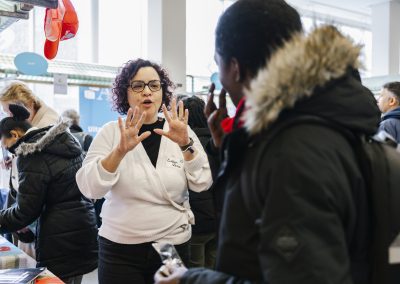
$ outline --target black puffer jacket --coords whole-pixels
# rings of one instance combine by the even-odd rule
[[[39,217],[37,232],[36,251],[37,265],[46,267],[60,278],[66,278],[87,273],[97,268],[97,230],[95,213],[92,202],[83,196],[76,185],[75,176],[82,163],[82,151],[77,141],[66,130],[68,126],[65,122],[51,128],[46,128],[30,131],[15,144],[10,151],[15,152],[18,157],[17,164],[19,172],[19,188],[16,204],[12,207],[0,212],[1,232],[12,232],[24,228]]]
[[[226,190],[220,229],[216,271],[201,269],[190,269],[179,283],[216,283],[321,284],[369,284],[369,273],[368,250],[370,246],[371,226],[365,185],[353,148],[344,136],[332,128],[311,124],[300,124],[279,133],[259,157],[258,150],[268,138],[271,128],[276,127],[290,117],[306,114],[324,117],[354,132],[370,135],[376,132],[380,118],[380,113],[372,93],[362,86],[357,72],[359,48],[354,46],[333,28],[323,26],[306,37],[298,35],[271,58],[267,70],[260,73],[247,96],[246,129],[238,130],[229,135],[224,143],[224,157],[221,170],[215,186]],[[262,160],[255,174],[252,167],[255,160]],[[261,205],[257,217],[252,216],[257,205]],[[257,181],[253,188],[244,181]]]

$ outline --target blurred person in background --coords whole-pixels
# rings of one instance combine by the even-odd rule
[[[196,221],[192,228],[192,237],[190,243],[190,261],[188,264],[189,267],[201,267],[214,268],[216,256],[217,238],[217,228],[214,197],[212,190],[197,193],[190,190],[189,195],[190,204]],[[212,137],[208,128],[207,119],[204,114],[205,102],[200,98],[194,95],[180,98],[182,101],[185,109],[188,109],[190,114],[188,123],[199,139],[204,148]],[[216,176],[217,166],[214,160],[213,156],[208,156],[211,170],[213,175],[214,180]]]
[[[61,117],[65,118],[70,120],[71,124],[69,128],[71,132],[78,140],[84,152],[84,154],[86,154],[92,142],[93,138],[90,134],[84,132],[80,125],[80,116],[78,112],[74,109],[68,109],[64,111],[63,111],[61,115]]]
[[[22,104],[26,108],[27,108],[30,114],[29,118],[27,119],[30,124],[38,128],[47,127],[47,126],[56,124],[59,120],[59,116],[57,112],[53,109],[45,104],[39,97],[35,95],[29,87],[24,83],[19,81],[15,81],[10,84],[3,89],[0,93],[0,102],[4,111],[10,115],[13,115],[9,110],[8,106],[11,104]]]
[[[389,82],[383,86],[378,99],[378,104],[379,108],[382,113],[381,124],[380,122],[379,130],[382,130],[388,133],[400,144],[400,82]]]
[[[63,111],[61,115],[62,119],[67,119],[71,122],[71,126],[69,128],[72,134],[77,139],[81,146],[83,150],[84,156],[86,156],[88,150],[94,138],[89,134],[84,132],[80,125],[80,116],[78,112],[74,109],[68,109]],[[97,224],[99,228],[101,225],[101,212],[102,206],[105,200],[104,197],[100,199],[94,200],[94,204],[96,213]]]

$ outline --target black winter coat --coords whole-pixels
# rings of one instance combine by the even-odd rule
[[[62,123],[51,128],[46,128],[30,131],[17,142],[9,151],[15,152],[18,158],[17,163],[20,184],[15,205],[5,210],[0,211],[1,232],[13,232],[23,228],[39,218],[36,243],[37,267],[46,267],[61,279],[84,274],[97,268],[97,227],[93,203],[81,194],[75,180],[75,175],[82,164],[82,151],[77,141],[66,130],[69,125]]]
[[[216,233],[217,229],[216,220],[215,204],[214,199],[214,192],[210,189],[202,192],[194,192],[189,189],[189,197],[191,208],[195,216],[195,225],[192,226],[192,230],[193,234],[201,234]],[[193,130],[203,146],[204,148],[212,137],[208,128],[193,128]],[[215,180],[216,172],[216,163],[213,157],[208,155],[209,162],[213,177]]]
[[[382,120],[380,124],[379,129],[385,131],[391,135],[397,142],[398,143],[400,143],[400,107],[386,113],[382,116]]]
[[[376,132],[381,116],[372,93],[361,85],[358,73],[353,71],[357,64],[358,49],[331,28],[324,27],[316,30],[308,38],[300,36],[276,53],[267,67],[268,72],[261,73],[248,94],[246,120],[247,132],[242,128],[225,137],[222,166],[215,187],[225,191],[219,238],[216,271],[204,269],[189,269],[179,283],[225,283],[314,284],[369,284],[368,249],[370,245],[371,226],[365,185],[352,145],[338,132],[328,127],[311,124],[298,125],[279,133],[260,156],[256,156],[272,129],[289,117],[306,114],[324,117],[354,132],[370,135]],[[252,214],[253,210],[245,200],[262,206],[255,219]],[[252,171],[253,162],[262,159],[255,176]],[[258,184],[252,188],[245,182],[249,176]]]

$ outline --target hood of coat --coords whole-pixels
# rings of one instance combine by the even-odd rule
[[[16,155],[20,155],[24,156],[40,152],[47,153],[66,158],[73,158],[81,155],[82,151],[79,144],[69,131],[70,121],[62,121],[54,126],[34,130],[28,133],[24,136],[12,147]]]
[[[281,48],[275,52],[265,68],[261,70],[251,84],[250,89],[246,91],[246,102],[245,125],[250,134],[255,134],[267,128],[278,119],[281,113],[288,110],[324,117],[350,129],[363,133],[374,134],[378,127],[380,119],[380,112],[373,94],[362,85],[357,69],[361,66],[358,60],[362,46],[354,45],[351,40],[343,35],[333,26],[324,26],[316,29],[308,35],[297,34]]]

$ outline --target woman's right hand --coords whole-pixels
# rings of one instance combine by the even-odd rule
[[[147,131],[138,136],[139,131],[142,126],[146,116],[146,112],[144,112],[140,116],[138,107],[135,107],[135,109],[129,108],[125,122],[123,122],[122,118],[118,117],[118,123],[120,131],[121,136],[120,137],[120,141],[118,145],[116,150],[123,156],[133,149],[140,143],[151,135],[151,131]]]

